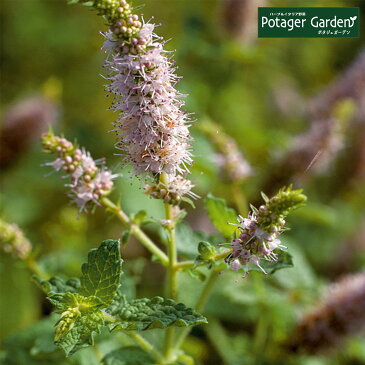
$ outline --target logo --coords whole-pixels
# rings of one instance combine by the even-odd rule
[[[359,7],[353,7],[349,8],[339,7],[258,7],[258,37],[261,38],[359,38]]]

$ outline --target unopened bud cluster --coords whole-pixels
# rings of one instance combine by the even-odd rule
[[[281,240],[278,238],[281,233],[286,230],[285,225],[286,223],[285,218],[291,210],[300,206],[306,201],[305,195],[301,194],[301,190],[292,190],[290,187],[285,189],[280,190],[273,198],[269,199],[263,194],[265,203],[257,209],[254,206],[247,218],[238,217],[238,224],[235,224],[239,232],[236,238],[227,244],[231,246],[232,252],[225,260],[229,264],[231,269],[236,271],[242,268],[245,270],[245,275],[249,272],[251,264],[256,265],[266,274],[260,263],[262,259],[271,262],[276,262],[278,259],[278,253],[274,250],[287,248],[281,244]]]
[[[198,258],[202,260],[208,261],[213,260],[216,254],[216,250],[214,246],[207,242],[201,241],[203,242],[199,242],[198,246],[198,250],[199,254]]]
[[[8,223],[0,219],[0,248],[5,252],[12,255],[15,258],[23,260],[27,258],[31,252],[32,248],[31,244],[17,225],[15,224]]]
[[[98,12],[98,14],[104,16],[111,32],[112,38],[118,45],[121,52],[135,54],[144,51],[146,47],[147,40],[140,36],[140,31],[142,27],[142,23],[137,14],[133,14],[131,7],[125,0],[95,0],[90,2],[89,0],[81,0],[81,2],[86,3],[94,7]]]
[[[155,184],[146,184],[144,188],[146,194],[154,198],[163,200],[167,203],[174,205],[178,205],[181,201],[184,196],[189,196],[194,199],[199,197],[190,190],[195,186],[190,181],[184,178],[180,175],[176,175],[178,176],[167,177],[168,181],[165,183],[160,181]]]
[[[42,142],[45,152],[57,154],[57,158],[52,162],[45,164],[50,166],[56,171],[60,171],[66,174],[70,179],[70,184],[66,185],[70,187],[70,196],[79,207],[81,211],[86,209],[94,203],[98,203],[101,198],[109,194],[113,188],[113,184],[112,180],[118,176],[112,173],[103,166],[99,167],[98,165],[103,164],[103,160],[96,161],[91,157],[89,153],[62,137],[55,136],[51,133],[45,133],[42,138]]]

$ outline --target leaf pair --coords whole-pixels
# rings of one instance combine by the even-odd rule
[[[120,241],[106,240],[98,248],[90,251],[88,257],[88,262],[82,265],[82,274],[80,279],[74,278],[65,281],[58,278],[52,278],[48,280],[41,280],[36,278],[38,285],[48,294],[48,298],[55,307],[55,311],[61,315],[56,325],[55,343],[69,355],[82,348],[93,344],[93,337],[95,333],[100,333],[101,328],[108,324],[111,330],[147,330],[157,328],[165,328],[171,326],[191,326],[208,322],[205,318],[183,304],[161,297],[137,299],[128,302],[122,292],[120,282],[122,270],[122,260],[120,256]]]

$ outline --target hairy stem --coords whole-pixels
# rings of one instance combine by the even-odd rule
[[[219,271],[214,270],[214,267],[211,271],[211,272],[204,285],[200,295],[196,303],[195,308],[197,312],[201,312],[203,310],[208,299],[219,275]],[[189,334],[191,330],[191,328],[184,328],[179,334],[176,340],[175,345],[175,350],[178,350],[181,346],[186,338]]]
[[[169,266],[169,260],[165,253],[160,249],[157,246],[140,228],[139,226],[132,222],[123,210],[107,198],[103,198],[100,203],[110,211],[116,215],[116,216],[121,222],[130,227],[132,234],[139,240],[141,244],[153,254],[159,258],[161,262],[164,266]]]
[[[173,299],[177,300],[178,288],[178,270],[176,270],[177,259],[176,240],[175,228],[173,212],[173,208],[171,204],[164,203],[166,220],[169,222],[166,229],[168,238],[168,255],[167,278],[167,296]],[[165,338],[164,355],[167,361],[173,360],[173,352],[175,329],[172,327],[167,328]],[[160,177],[160,181],[166,185],[167,185],[167,176],[163,173]]]

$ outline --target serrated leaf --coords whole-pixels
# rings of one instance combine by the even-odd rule
[[[156,363],[150,355],[142,350],[141,348],[133,346],[127,346],[129,347],[124,347],[114,351],[106,355],[102,360],[102,365],[152,365]]]
[[[158,328],[166,328],[172,326],[184,327],[207,323],[206,318],[190,308],[181,303],[177,303],[173,300],[160,297],[137,299],[128,302],[123,297],[119,299],[121,304],[108,309],[108,312],[117,318],[118,322],[110,324],[112,329],[127,330],[148,330]]]
[[[119,241],[111,240],[106,240],[96,249],[91,250],[88,255],[88,262],[82,265],[81,287],[80,294],[84,296],[95,296],[104,302],[105,306],[107,306],[111,304],[120,284],[121,268],[122,261],[120,255]]]
[[[55,340],[55,344],[64,350],[67,356],[72,354],[80,349],[88,346],[93,344],[93,335],[100,332],[101,327],[104,325],[104,321],[103,316],[101,311],[90,311],[75,318],[67,333],[59,337]]]
[[[226,237],[231,237],[235,230],[235,226],[228,224],[229,222],[234,224],[237,220],[237,214],[234,209],[228,208],[224,199],[214,197],[212,194],[208,194],[205,200],[205,207],[208,213],[210,219],[219,232],[223,234]]]
[[[84,297],[76,293],[71,293],[60,293],[54,294],[48,297],[48,299],[56,308],[59,313],[63,312],[71,308],[78,308],[81,310],[88,310],[90,309],[95,310],[104,307],[104,302],[101,301],[100,298],[93,296],[88,297]]]
[[[260,262],[260,266],[265,270],[267,274],[273,274],[275,271],[286,268],[293,267],[293,265],[292,256],[287,252],[282,252],[278,254],[278,259],[276,262],[272,262],[265,260],[261,260]],[[262,271],[258,266],[254,265],[253,264],[250,268],[251,271],[257,271],[262,272]]]
[[[59,293],[64,293],[68,292],[75,293],[80,289],[81,285],[79,278],[71,278],[66,281],[62,279],[57,277],[53,277],[48,280],[44,280],[34,275],[33,279],[36,283],[46,294]]]
[[[105,305],[99,298],[94,296],[86,297],[82,296],[77,293],[66,293],[57,293],[47,297],[56,308],[56,312],[62,313],[56,325],[56,329],[54,339],[55,344],[59,347],[64,350],[67,355],[76,351],[93,343],[93,333],[100,333],[100,329],[104,324],[104,317],[101,308]]]

